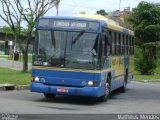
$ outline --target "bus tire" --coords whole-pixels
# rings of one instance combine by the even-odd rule
[[[57,96],[54,94],[48,93],[44,93],[44,96],[47,98],[51,98],[49,99],[54,98]]]
[[[120,88],[120,92],[125,93],[127,84],[128,76],[128,74],[126,74],[124,78],[123,86]]]
[[[107,101],[110,97],[111,90],[110,89],[110,84],[111,82],[110,77],[108,77],[106,83],[106,89],[104,95],[103,95],[100,97],[98,99],[99,102],[103,102]]]

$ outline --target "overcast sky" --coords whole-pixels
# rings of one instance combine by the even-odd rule
[[[65,16],[72,15],[81,11],[84,11],[89,14],[95,14],[97,10],[104,9],[105,9],[106,12],[109,12],[114,11],[119,9],[119,6],[120,0],[61,0],[61,2],[59,8],[59,15],[61,16]],[[132,8],[136,7],[138,4],[138,3],[142,1],[142,0],[121,0],[120,10],[123,10],[124,7],[126,7],[130,6]],[[56,11],[55,9],[51,9],[45,16],[52,16],[56,15]],[[160,3],[160,0],[144,0],[145,1],[153,3],[158,3],[156,2]],[[0,17],[0,26],[3,26],[5,24],[1,19]]]
[[[97,10],[104,9],[105,9],[107,13],[108,12],[114,11],[119,9],[119,6],[120,0],[62,0],[59,7],[59,15],[63,16],[63,15],[67,16],[65,15],[72,15],[78,12],[82,11],[86,11],[86,13],[88,13],[92,14],[96,13]],[[122,11],[124,7],[126,7],[130,6],[132,8],[136,7],[138,4],[138,3],[142,1],[142,0],[121,0],[120,10],[121,9]],[[160,0],[143,0],[145,1],[149,2],[154,3],[160,2]],[[46,16],[51,15],[55,15],[55,12],[54,14],[52,9],[51,11],[49,11],[46,15]]]

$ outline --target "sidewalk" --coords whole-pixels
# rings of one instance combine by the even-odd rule
[[[0,67],[11,68],[9,69],[18,70],[20,71],[23,70],[23,63],[22,62],[14,61],[14,65],[12,60],[7,60],[3,58],[0,58]],[[28,63],[28,69],[31,70],[31,65],[32,67],[31,63]]]

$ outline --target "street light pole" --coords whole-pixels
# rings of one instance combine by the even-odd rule
[[[120,0],[119,5],[119,10],[120,12],[121,1],[122,0]]]

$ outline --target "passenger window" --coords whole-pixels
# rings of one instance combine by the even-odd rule
[[[126,35],[126,52],[125,52],[128,56],[128,35]]]
[[[121,34],[119,32],[118,37],[118,53],[120,56],[121,52]]]

